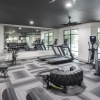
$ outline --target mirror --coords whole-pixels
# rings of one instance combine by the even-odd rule
[[[13,26],[15,27],[11,26],[4,26],[4,47],[6,50],[7,48],[9,52],[11,49],[11,47],[17,46],[20,47],[21,50],[24,50],[24,47],[27,45],[33,48],[34,48],[34,43],[39,37],[41,40],[41,31],[45,31],[42,29],[29,28],[23,27],[17,27]]]

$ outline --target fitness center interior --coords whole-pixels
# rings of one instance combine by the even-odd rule
[[[0,2],[0,100],[100,100],[100,16],[100,0],[20,0],[16,0],[8,1],[4,0]]]

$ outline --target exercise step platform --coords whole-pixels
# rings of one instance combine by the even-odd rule
[[[41,88],[35,88],[31,90],[30,91],[28,94],[26,98],[28,99],[26,100],[54,100]]]
[[[5,89],[2,95],[3,100],[18,100],[18,99],[14,90],[12,87],[8,87],[10,88]]]

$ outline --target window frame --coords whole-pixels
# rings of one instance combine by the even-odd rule
[[[72,50],[72,45],[71,47],[72,42],[71,44],[71,39],[73,35],[78,35],[79,37],[79,34],[72,34],[71,30],[72,31],[73,30],[77,30],[78,32],[78,28],[74,29],[64,30],[63,33],[63,40],[66,38],[64,37],[69,35],[70,36],[69,45],[70,48],[72,52],[76,52],[79,53],[79,50],[77,51]],[[70,33],[66,35],[65,36],[65,31],[69,31]],[[78,44],[78,46],[79,46],[79,45]]]
[[[53,41],[53,32],[48,32],[48,33],[44,33],[44,40],[46,36],[48,40],[47,42],[47,45],[50,45],[49,40],[49,39],[51,36]],[[47,46],[48,51],[50,48],[50,46]],[[52,33],[52,36],[48,35],[51,33]],[[47,36],[45,35],[47,34]]]
[[[99,43],[98,34],[100,34],[100,31],[99,33],[97,29],[97,38]],[[99,57],[100,54],[99,50],[97,53],[99,54],[97,54]],[[98,47],[99,49],[99,46]]]

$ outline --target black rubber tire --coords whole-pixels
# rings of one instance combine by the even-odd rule
[[[80,85],[82,83],[83,79],[83,70],[82,69],[78,67],[79,68],[73,68],[75,69],[69,72],[68,73],[60,70],[55,70],[51,71],[50,76],[50,82],[57,86],[69,86]]]

